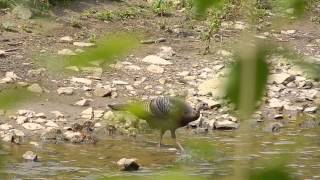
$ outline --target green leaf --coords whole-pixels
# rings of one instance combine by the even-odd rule
[[[275,167],[269,167],[265,169],[261,170],[257,170],[250,173],[250,175],[249,180],[294,180],[290,176],[286,169],[282,166],[279,166]]]
[[[194,0],[193,2],[195,6],[195,12],[197,16],[202,16],[206,14],[207,9],[212,8],[220,8],[224,2],[224,0]]]
[[[23,88],[9,88],[11,89],[7,89],[0,91],[0,109],[7,109],[11,108],[19,103],[28,99],[32,97],[32,93]]]
[[[280,1],[282,6],[288,10],[288,9],[292,9],[294,11],[292,12],[294,16],[300,17],[304,15],[307,4],[306,0],[284,0]]]
[[[235,105],[237,109],[247,109],[246,107],[241,107],[242,103],[240,102],[249,100],[250,102],[249,106],[253,107],[248,110],[251,112],[241,112],[244,113],[252,113],[256,104],[261,98],[264,94],[267,82],[269,71],[269,67],[266,61],[266,57],[270,52],[270,47],[263,43],[257,43],[255,47],[245,47],[248,49],[256,49],[247,53],[251,54],[245,54],[246,52],[241,50],[235,53],[234,60],[235,58],[235,62],[231,68],[231,71],[228,79],[226,93],[228,99]],[[253,92],[248,94],[244,97],[242,92],[249,92]],[[250,76],[246,76],[249,72]]]

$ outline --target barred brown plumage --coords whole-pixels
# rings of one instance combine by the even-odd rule
[[[175,131],[179,128],[185,126],[189,123],[196,120],[200,117],[200,110],[207,108],[207,104],[201,103],[194,108],[189,104],[183,100],[179,98],[175,97],[162,96],[149,100],[151,101],[146,101],[134,103],[116,104],[108,105],[111,109],[121,111],[126,111],[130,112],[138,117],[138,118],[146,120],[152,129],[153,128],[160,129],[160,136],[159,147],[161,146],[162,138],[163,134],[168,130],[170,130],[172,138],[176,140],[176,136]],[[181,150],[183,149],[179,142],[175,141]]]

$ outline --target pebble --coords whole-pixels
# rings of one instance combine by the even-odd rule
[[[98,97],[104,97],[111,96],[112,90],[110,86],[105,86],[103,87],[97,86],[94,91],[93,94]]]
[[[88,108],[85,110],[81,112],[81,118],[86,119],[92,119],[93,117],[93,108],[91,107],[89,108]]]
[[[227,120],[223,120],[221,121],[215,121],[214,125],[215,129],[222,129],[226,130],[231,129],[237,129],[239,126],[240,125],[232,121]]]
[[[93,43],[79,42],[74,42],[73,45],[80,47],[92,47],[96,45]]]
[[[26,129],[31,130],[38,130],[45,129],[43,126],[37,123],[25,123],[21,125]]]
[[[93,85],[92,84],[92,80],[84,78],[79,78],[73,77],[71,80],[71,82],[75,83],[79,83],[89,86]]]
[[[65,37],[61,37],[59,40],[62,42],[72,42],[73,40],[73,38],[69,36],[63,36]]]
[[[79,106],[89,106],[91,101],[92,100],[87,99],[84,99],[80,100],[75,103],[74,104],[74,105]]]

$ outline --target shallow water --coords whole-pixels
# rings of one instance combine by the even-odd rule
[[[250,169],[260,169],[284,160],[292,175],[298,179],[320,179],[320,141],[319,130],[297,130],[288,128],[283,130],[278,134],[267,133],[260,130],[255,130],[249,133],[254,134],[251,149],[243,149],[245,156],[239,156],[234,154],[234,149],[247,142],[241,142],[241,137],[234,131],[216,131],[207,135],[194,135],[191,130],[183,129],[179,130],[178,136],[186,150],[183,154],[171,152],[167,149],[174,146],[168,134],[164,139],[165,146],[160,150],[155,146],[158,138],[158,133],[140,135],[136,138],[124,137],[107,137],[100,141],[95,145],[50,144],[41,144],[37,149],[33,145],[25,144],[20,146],[7,144],[3,144],[3,151],[6,155],[6,172],[8,175],[7,179],[98,179],[102,177],[142,176],[147,177],[154,175],[165,175],[169,173],[171,168],[176,166],[183,167],[187,175],[201,175],[211,177],[228,177],[233,173],[235,161],[246,160],[250,162]],[[132,158],[137,158],[139,163],[143,167],[139,171],[130,173],[119,171],[115,163],[123,157]],[[27,162],[22,159],[22,154],[29,149],[37,153],[39,157],[39,162]]]

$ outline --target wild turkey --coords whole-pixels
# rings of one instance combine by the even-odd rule
[[[190,104],[179,98],[175,97],[157,97],[149,101],[138,102],[122,104],[113,104],[107,105],[113,110],[122,111],[126,111],[130,112],[139,118],[146,120],[150,127],[156,129],[160,129],[160,136],[159,147],[161,147],[162,139],[164,133],[169,129],[171,133],[171,136],[175,141],[179,148],[183,151],[184,149],[176,139],[176,135],[175,132],[178,128],[186,126],[189,123],[196,120],[200,117],[200,111],[204,109],[208,108],[208,104],[202,103],[198,104],[194,109]]]

